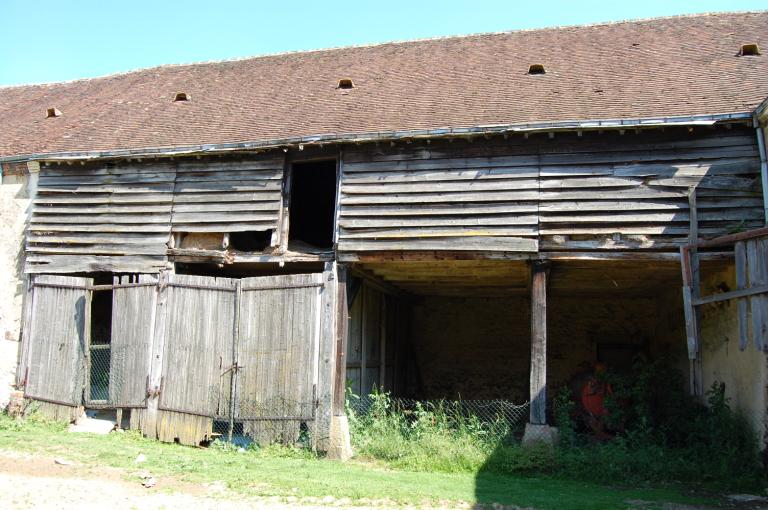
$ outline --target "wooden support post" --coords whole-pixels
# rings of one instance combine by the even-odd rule
[[[546,309],[546,293],[548,269],[548,263],[541,261],[534,261],[532,265],[531,286],[531,357],[530,380],[530,424],[541,425],[546,424],[546,351],[547,333],[546,322],[547,318]]]
[[[290,217],[290,203],[292,183],[292,166],[287,157],[284,159],[281,203],[281,207],[279,217],[277,239],[271,240],[271,243],[278,242],[278,254],[285,254],[288,250],[288,241]]]
[[[23,311],[21,334],[21,348],[18,354],[18,361],[16,379],[16,389],[21,390],[25,388],[28,371],[29,357],[32,325],[32,318],[34,291],[34,275],[29,275],[26,279],[24,290]]]
[[[141,426],[143,434],[147,437],[155,439],[159,437],[157,423],[160,394],[162,383],[163,362],[167,321],[167,308],[169,271],[160,271],[157,289],[156,304],[154,308],[153,315],[150,319],[152,324],[153,336],[151,346],[149,365],[150,370],[149,374],[147,392],[147,406],[143,422]]]
[[[323,275],[324,285],[320,294],[319,343],[317,355],[319,356],[317,374],[315,381],[316,389],[315,437],[313,443],[313,447],[322,451],[328,451],[332,442],[331,435],[332,422],[335,408],[335,399],[336,373],[340,369],[337,365],[338,323],[338,296],[339,290],[338,267],[335,262],[326,263]]]
[[[689,360],[690,390],[692,395],[703,398],[704,392],[702,379],[703,373],[701,356],[700,341],[701,309],[693,305],[693,301],[701,298],[700,271],[700,262],[697,248],[694,246],[689,252],[689,284],[691,304],[688,312],[692,315],[686,318],[686,324],[689,328],[688,332],[689,340]],[[694,244],[698,242],[698,223],[697,210],[696,187],[691,187],[688,197],[689,203],[689,217],[690,221],[689,232],[689,243]]]
[[[338,281],[337,286],[336,315],[336,346],[334,380],[333,403],[333,412],[334,416],[340,416],[345,414],[346,366],[346,356],[348,337],[348,325],[349,319],[347,297],[347,271],[344,266],[338,265],[337,272]]]

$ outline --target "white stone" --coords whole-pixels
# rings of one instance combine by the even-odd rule
[[[68,432],[81,432],[99,434],[103,435],[108,434],[114,430],[116,426],[116,422],[113,420],[102,418],[98,418],[96,412],[88,411],[77,418],[75,422],[69,426]]]

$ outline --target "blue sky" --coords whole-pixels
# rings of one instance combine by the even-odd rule
[[[262,2],[241,0],[129,1],[91,0],[0,0],[0,85],[49,82],[97,76],[168,63],[181,63],[232,58],[281,52],[450,35],[589,23],[702,12],[756,10],[768,8],[766,1],[656,0],[626,1],[574,1],[456,0],[302,1]]]

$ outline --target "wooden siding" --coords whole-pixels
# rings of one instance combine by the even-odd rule
[[[116,407],[142,407],[146,405],[150,360],[157,292],[156,285],[136,287],[118,287],[113,290],[113,303],[111,325],[109,390],[109,405]],[[157,277],[152,275],[139,275],[138,277],[130,276],[114,277],[114,284],[157,283]]]
[[[167,267],[167,250],[171,232],[215,232],[258,231],[278,229],[284,157],[259,156],[239,159],[186,159],[178,162],[168,161],[136,163],[43,166],[40,172],[39,185],[26,240],[26,273],[94,272],[99,271],[151,273]]]
[[[278,441],[292,443],[299,439],[301,422],[310,423],[315,419],[318,374],[320,323],[320,294],[323,284],[323,274],[301,274],[296,275],[250,278],[242,280],[237,351],[238,365],[235,410],[235,419],[244,421],[244,432],[262,444]]]
[[[207,417],[228,415],[230,379],[233,351],[236,280],[201,276],[179,275],[169,275],[165,341],[159,409]]]
[[[267,158],[243,160],[183,160],[178,164],[173,196],[172,228],[174,232],[221,232],[277,230],[282,190],[282,179],[284,158]]]
[[[394,317],[393,309],[387,310],[387,296],[363,283],[350,306],[349,315],[349,327],[346,357],[346,377],[351,387],[352,394],[366,396],[377,390],[391,389],[386,374],[388,367],[386,362],[393,359],[391,349],[396,332],[394,327],[389,328]]]
[[[60,276],[39,275],[35,281],[31,314],[31,329],[29,337],[29,354],[26,370],[25,396],[52,404],[78,406],[82,401],[82,395],[85,353],[88,334],[87,330],[90,303],[89,292],[85,287],[91,283],[91,279]]]
[[[165,254],[170,230],[175,164],[167,162],[156,162],[149,164],[104,164],[43,166],[40,171],[37,195],[34,200],[32,216],[26,239],[26,269],[27,273],[112,271],[119,272],[154,272],[164,267],[167,259]]]
[[[690,222],[688,193],[697,193],[699,234],[707,237],[763,224],[759,161],[754,131],[746,127],[727,128],[698,128],[693,134],[684,129],[621,134],[558,134],[551,139],[542,133],[526,139],[518,135],[507,139],[401,144],[394,147],[369,145],[345,149],[339,213],[339,252],[407,250],[548,251],[552,250],[673,249],[686,241]]]

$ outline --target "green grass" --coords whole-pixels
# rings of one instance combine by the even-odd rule
[[[702,499],[683,494],[675,487],[661,488],[623,489],[590,483],[544,478],[515,477],[483,472],[430,472],[388,468],[371,462],[357,461],[342,463],[321,459],[304,450],[282,447],[275,447],[239,452],[233,449],[217,447],[206,449],[187,447],[148,440],[133,432],[115,433],[104,436],[66,432],[64,426],[34,419],[19,421],[0,415],[0,449],[57,457],[61,456],[86,466],[108,466],[125,469],[127,477],[141,470],[146,470],[159,477],[172,477],[179,480],[198,484],[222,480],[233,491],[242,495],[349,498],[353,500],[385,500],[402,504],[457,501],[511,504],[545,509],[579,510],[627,508],[626,500],[641,500],[655,502],[644,508],[660,508],[662,502],[701,503]],[[132,462],[140,452],[147,456],[147,461],[141,464]]]

